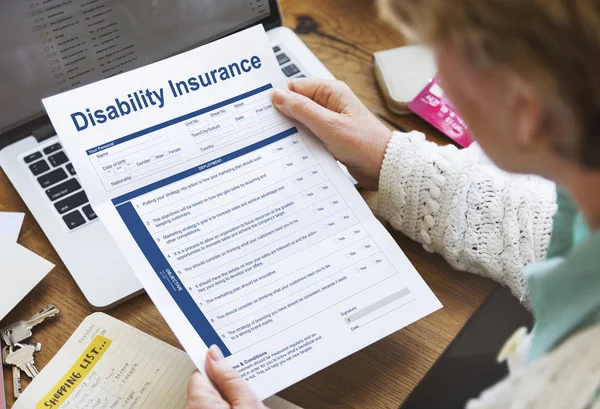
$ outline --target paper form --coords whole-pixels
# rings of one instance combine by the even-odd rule
[[[272,89],[287,87],[263,29],[259,26],[150,66],[44,100],[45,107],[86,188],[92,205],[125,254],[147,291],[198,368],[203,369],[207,347],[216,343],[262,399],[440,308],[440,304],[383,226],[379,223],[330,154],[310,132],[278,112],[271,102]]]
[[[86,318],[60,351],[30,384],[14,405],[13,409],[48,409],[115,408],[181,409],[185,407],[186,394],[188,381],[195,368],[186,353],[152,337],[103,313],[95,313]]]

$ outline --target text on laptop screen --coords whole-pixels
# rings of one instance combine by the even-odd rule
[[[268,17],[271,13],[268,0],[3,0],[0,9],[0,132],[14,124],[39,115],[43,110],[40,100],[45,97],[121,73],[161,59],[195,45],[226,34]]]

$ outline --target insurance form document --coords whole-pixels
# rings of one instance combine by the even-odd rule
[[[331,156],[312,133],[279,113],[271,102],[272,90],[288,86],[261,25],[177,56],[43,101],[51,120],[80,177],[94,209],[128,259],[152,299],[196,365],[202,370],[207,347],[217,344],[262,399],[439,309],[441,305]]]

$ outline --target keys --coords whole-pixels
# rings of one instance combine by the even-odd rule
[[[80,210],[76,210],[63,216],[63,220],[69,229],[72,230],[82,225],[86,222],[84,218],[79,211]]]
[[[76,172],[72,163],[68,163],[66,166],[67,171],[68,169],[69,174],[73,176],[76,175]]]
[[[69,161],[66,155],[63,151],[61,151],[57,153],[48,157],[49,162],[51,163],[53,167],[57,167]]]
[[[52,305],[48,305],[45,309],[35,314],[27,320],[22,320],[0,330],[0,334],[7,345],[2,349],[2,362],[6,365],[11,365],[13,374],[13,392],[15,399],[19,398],[22,390],[21,377],[21,372],[25,372],[32,379],[38,375],[38,371],[35,365],[34,354],[42,350],[41,343],[29,344],[21,342],[32,335],[31,329],[45,320],[58,314],[61,311]]]
[[[39,152],[35,152],[33,153],[28,155],[23,158],[25,163],[28,163],[26,164],[33,162],[33,161],[41,158],[42,156],[43,155]]]
[[[33,355],[36,351],[35,345],[15,343],[15,348],[9,345],[9,353],[3,358],[6,364],[18,367],[21,371],[26,373],[32,379],[38,375],[38,371],[34,363],[34,359]]]
[[[61,144],[60,143],[56,143],[54,144],[49,146],[43,149],[43,152],[47,155],[48,155],[62,148]]]
[[[30,165],[29,166],[30,169],[34,176],[36,176],[49,170],[50,168],[48,164],[44,159],[41,160]]]
[[[17,400],[22,392],[21,376],[21,372],[19,368],[15,366],[12,366],[13,382],[13,395]]]
[[[13,346],[27,339],[32,336],[32,328],[49,318],[53,317],[59,313],[59,309],[50,304],[50,305],[40,312],[35,314],[27,320],[22,320],[0,330],[3,339],[6,345]]]
[[[92,209],[91,205],[87,205],[82,208],[82,209],[89,221],[93,220],[97,218],[97,216],[93,209]]]
[[[273,52],[276,53],[282,50],[280,48],[279,46],[274,46],[273,48]]]
[[[57,200],[69,194],[81,189],[81,185],[79,183],[77,179],[73,178],[51,188],[46,190],[46,194],[51,201]]]
[[[294,64],[290,64],[282,68],[283,73],[288,77],[289,77],[296,74],[300,72],[299,68]]]
[[[289,57],[284,53],[281,53],[276,55],[277,60],[280,66],[290,61]]]
[[[68,212],[88,202],[88,198],[84,190],[74,194],[70,196],[55,203],[54,205],[57,211],[61,214]]]
[[[21,376],[21,372],[19,368],[15,366],[12,366],[13,386],[13,396],[17,399],[20,395],[22,391]],[[5,365],[9,365],[6,360],[9,355],[13,353],[13,346],[5,346],[2,350],[2,361]]]
[[[58,168],[54,170],[39,177],[38,180],[39,183],[42,188],[46,188],[51,186],[63,180],[68,178],[66,172],[62,168]]]

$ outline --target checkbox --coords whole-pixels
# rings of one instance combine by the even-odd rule
[[[334,243],[338,244],[337,243],[340,241],[338,239],[334,239]]]
[[[345,256],[345,258],[350,258],[350,254],[346,253]]]
[[[355,231],[353,231],[352,230],[351,235],[353,235],[353,236],[357,234],[357,232]]]
[[[303,194],[302,197],[303,199],[307,199],[309,197],[305,194]]]
[[[324,224],[323,227],[324,229],[328,229],[329,226],[326,224]]]
[[[341,216],[343,217],[340,217],[340,221],[342,221],[346,220],[345,216]]]
[[[313,211],[313,215],[314,214],[318,213],[318,210],[314,209]]]
[[[297,182],[297,179],[293,179],[292,182],[294,184],[298,183]]]
[[[282,169],[286,169],[287,167],[288,166],[284,164],[283,166],[282,164]]]
[[[277,153],[277,149],[273,149],[272,152],[273,153]]]
[[[361,271],[361,269],[360,268],[356,268],[355,272],[356,270],[356,273],[360,273]]]
[[[377,260],[373,260],[372,264],[375,265],[379,264],[378,263],[378,261]]]

